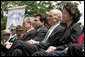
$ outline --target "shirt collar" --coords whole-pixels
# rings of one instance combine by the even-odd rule
[[[52,29],[56,28],[60,23],[59,23],[57,24],[56,24],[50,28]]]
[[[38,32],[43,26],[44,28],[44,25],[37,30]]]
[[[34,29],[35,28],[32,28],[27,31],[28,32]]]

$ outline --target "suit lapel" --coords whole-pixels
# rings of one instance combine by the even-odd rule
[[[42,26],[39,31],[42,31],[43,28],[45,28],[45,26]]]
[[[23,37],[24,38],[28,37],[26,36],[30,34],[34,31],[34,29],[26,33]]]
[[[58,25],[53,31],[50,36],[51,37],[55,35],[59,29],[60,27],[60,25]]]

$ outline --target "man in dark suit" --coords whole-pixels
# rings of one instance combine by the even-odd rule
[[[23,24],[26,31],[27,31],[22,38],[18,38],[14,41],[18,40],[22,40],[25,41],[29,39],[31,39],[35,37],[36,30],[34,29],[33,24],[34,18],[30,17],[26,17],[25,19],[24,17],[24,24]],[[5,45],[8,45],[8,41],[7,44]],[[9,43],[10,43],[10,42],[9,41]],[[8,49],[9,49],[9,48],[8,47]]]
[[[23,41],[27,41],[31,39],[32,41],[31,42],[33,41],[42,41],[48,30],[44,25],[45,24],[45,18],[43,16],[40,16],[40,15],[42,15],[42,14],[37,14],[34,19],[33,26],[38,31],[36,32],[36,36],[29,39],[29,37],[31,37],[31,35],[29,35],[29,37],[28,36],[27,37],[24,37],[23,35],[22,39]],[[41,17],[39,18],[39,16]],[[38,17],[37,17],[38,16]],[[43,17],[43,18],[42,18]],[[29,34],[29,33],[28,34]],[[30,42],[30,41],[29,42]]]
[[[0,50],[1,52],[1,56],[4,56],[5,55],[5,51],[6,53],[7,51],[6,45],[5,45],[8,40],[9,40],[10,34],[10,30],[7,29],[3,31],[3,44],[2,42]]]
[[[41,51],[35,53],[35,55],[39,55],[37,56],[41,55],[45,55],[47,53],[51,52],[52,51],[58,50],[56,51],[61,50],[63,50],[71,44],[79,42],[78,41],[78,39],[80,35],[81,31],[81,29],[78,23],[77,23],[80,19],[80,17],[81,15],[79,10],[76,6],[75,8],[75,4],[71,3],[66,3],[63,8],[62,13],[63,11],[63,20],[62,21],[67,24],[64,26],[66,26],[62,36],[57,43],[55,38],[55,45],[51,44],[52,46],[48,48],[45,52],[47,52],[44,54],[43,52]],[[71,50],[70,52],[72,52]],[[69,10],[69,8],[70,8],[70,9]],[[71,11],[71,9],[72,9],[72,10]],[[76,9],[76,10],[75,11],[75,9]],[[74,12],[73,13],[73,11],[74,11]],[[75,53],[74,52],[74,54],[75,54]]]
[[[32,30],[30,31],[28,32],[30,33],[26,33],[21,39],[20,37],[17,41],[13,42],[17,44],[17,42],[20,42],[18,40],[20,40],[28,42],[29,44],[33,44],[37,42],[38,41],[42,41],[44,37],[48,30],[47,29],[44,25],[45,21],[45,19],[44,18],[40,19],[36,17],[32,25],[33,25],[33,26],[37,31],[35,35],[34,31],[32,34]],[[25,19],[27,19],[26,17],[24,20],[24,24],[28,21]],[[24,27],[26,26],[25,24]],[[15,46],[17,45],[12,45]],[[35,37],[34,38],[34,36],[35,36]]]
[[[77,44],[72,44],[70,46],[61,51],[60,49],[59,51],[51,51],[51,52],[49,52],[46,56],[83,56],[84,55],[82,50],[83,50],[83,46],[84,46],[83,41],[84,40],[83,38],[84,38],[84,33],[83,30],[81,31],[81,35],[79,36],[79,39]],[[82,46],[82,48],[80,46]],[[79,46],[79,45],[81,45]],[[82,39],[82,40],[81,39]],[[81,40],[81,41],[80,40]]]
[[[55,37],[57,39],[57,42],[61,35],[64,28],[61,25],[58,24],[60,23],[60,19],[61,19],[62,14],[60,10],[54,9],[54,10],[52,10],[49,12],[49,16],[48,16],[49,18],[48,18],[48,23],[50,25],[50,28],[49,31],[47,33],[44,38],[43,41],[39,43],[39,42],[35,42],[34,44],[28,44],[27,42],[18,41],[18,44],[20,44],[20,45],[18,45],[18,47],[15,47],[15,49],[12,51],[12,54],[13,56],[18,56],[18,55],[20,56],[23,55],[23,56],[29,56],[29,55],[31,56],[34,52],[36,52],[36,51],[43,51],[43,50],[46,50],[50,45],[51,44],[56,42],[54,42]],[[19,48],[19,47],[21,47]],[[56,37],[57,37],[57,38]],[[15,55],[16,54],[16,55]]]
[[[25,17],[23,22],[24,30],[24,35],[20,38],[17,39],[19,40],[26,41],[35,37],[36,31],[33,26],[34,18],[32,17]]]

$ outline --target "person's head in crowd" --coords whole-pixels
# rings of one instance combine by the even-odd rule
[[[77,23],[79,20],[81,15],[79,10],[76,4],[70,3],[66,3],[63,8],[63,12],[62,10],[63,14],[63,22],[67,24],[67,26],[68,26],[73,23]]]
[[[37,13],[34,17],[35,17],[34,22],[34,28],[37,29],[38,29],[44,25],[46,21],[45,15],[41,13]]]
[[[35,27],[33,27],[34,17],[25,17],[24,20],[23,24],[25,32],[26,32],[30,29]]]
[[[39,19],[44,17],[46,16],[42,13],[38,13],[33,16],[37,19]]]
[[[16,33],[16,28],[17,27],[13,26],[11,28],[10,26],[11,35],[15,35]]]
[[[41,16],[40,21],[44,23],[44,26],[48,27],[46,26],[48,26],[48,22],[46,17],[42,17]]]
[[[82,45],[76,44],[71,44],[68,48],[67,54],[70,56],[83,56],[83,54],[82,49],[83,49]]]
[[[21,35],[23,31],[22,26],[18,25],[16,28],[16,32],[17,36],[20,36]]]
[[[61,11],[57,9],[54,9],[49,11],[47,21],[48,19],[48,24],[50,27],[56,25],[54,24],[60,23],[60,21],[62,17],[62,12]]]
[[[38,18],[35,17],[34,22],[34,27],[35,29],[39,29],[40,27],[44,26],[44,25],[46,22],[46,17],[42,17]]]
[[[11,30],[7,29],[3,31],[3,37],[6,41],[10,36],[10,31]]]

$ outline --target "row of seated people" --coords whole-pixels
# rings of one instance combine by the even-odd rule
[[[32,53],[32,56],[84,56],[84,27],[79,38],[78,43],[72,44],[71,44],[66,48],[64,50],[60,50],[50,51],[47,50],[47,52],[46,50],[47,54],[43,54],[41,51],[37,52],[36,51],[33,55]],[[50,48],[51,48],[51,47],[50,46]]]
[[[68,3],[66,4],[65,4],[62,13],[60,10],[56,9],[50,10],[48,14],[47,23],[46,25],[45,22],[46,22],[46,19],[41,17],[44,15],[36,15],[34,19],[34,21],[32,17],[31,19],[26,17],[25,19],[24,17],[24,21],[23,25],[25,29],[26,27],[26,33],[20,38],[19,38],[12,43],[14,44],[11,44],[8,42],[5,43],[5,47],[7,48],[7,53],[6,51],[5,56],[48,56],[48,54],[52,51],[59,51],[57,50],[61,51],[69,49],[68,50],[70,49],[66,47],[68,47],[72,44],[74,43],[74,44],[78,43],[78,40],[81,33],[81,29],[78,23],[77,22],[79,21],[80,17],[80,13],[78,9],[75,5],[76,4]],[[63,23],[59,22],[61,21],[62,18]],[[74,7],[74,10],[71,10],[73,9]],[[70,7],[71,9],[69,9]],[[63,15],[63,19],[62,17]],[[44,27],[44,23],[45,25]]]
[[[22,30],[22,27],[19,25],[16,28],[15,26],[10,27],[10,30],[4,30],[4,32],[3,32],[3,38],[4,38],[3,45],[2,46],[5,46],[7,50],[11,47],[14,41],[16,41],[16,40],[28,41],[28,40],[32,40],[32,39],[37,41],[42,41],[43,38],[47,32],[49,30],[44,26],[44,22],[47,19],[43,16],[43,14],[39,13],[35,15],[35,20],[34,17],[25,17],[24,20],[23,20],[24,22],[23,21],[24,33],[22,33],[23,30]],[[10,30],[11,30],[11,33],[10,33]],[[39,16],[38,18],[37,16]],[[10,34],[12,35],[10,36]],[[36,21],[38,21],[36,22]],[[4,48],[2,47],[2,48]],[[41,18],[40,17],[41,17]],[[40,19],[39,19],[40,18]],[[3,49],[2,49],[3,50]]]

